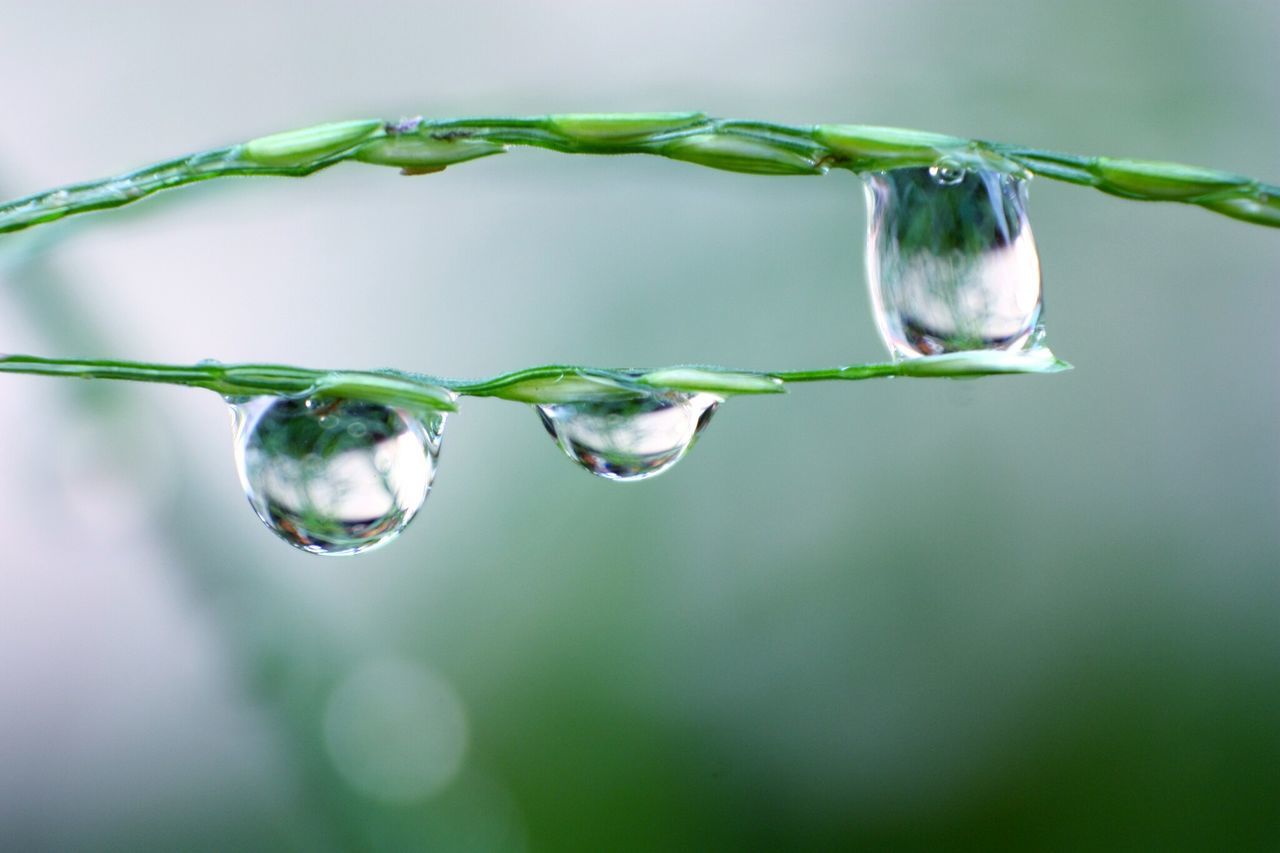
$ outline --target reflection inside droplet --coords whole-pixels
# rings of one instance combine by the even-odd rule
[[[395,539],[422,506],[433,480],[445,416],[437,411],[417,416],[404,409],[362,401],[326,398],[287,398],[266,396],[232,403],[236,460],[241,483],[252,506],[265,525],[288,543],[313,554],[344,555],[365,551]]]
[[[894,357],[912,357],[964,350],[1019,350],[1035,348],[1042,335],[1041,275],[1037,251],[1026,211],[1026,178],[990,169],[964,170],[941,162],[930,168],[905,168],[865,175],[869,216],[866,263],[873,309],[878,329]]]
[[[681,459],[710,420],[722,399],[712,394],[671,391],[655,391],[638,398],[599,400],[537,405],[537,410],[547,431],[569,457],[595,475],[617,481],[634,481],[654,476],[668,469]]]

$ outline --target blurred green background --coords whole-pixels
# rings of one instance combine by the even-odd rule
[[[204,392],[5,377],[0,483],[0,848],[18,850],[765,850],[798,849],[1273,850],[1280,847],[1280,507],[1278,234],[1186,207],[1138,204],[1036,180],[1030,204],[1045,273],[1048,343],[1079,369],[1063,376],[805,386],[784,399],[730,400],[689,458],[662,479],[625,487],[594,479],[564,460],[530,412],[515,404],[472,400],[449,422],[433,496],[400,542],[371,555],[327,562],[287,549],[260,526],[235,483],[225,406]],[[7,3],[0,32],[4,100],[0,185],[9,197],[311,122],[366,116],[696,109],[739,118],[899,125],[1073,151],[1188,161],[1280,180],[1280,95],[1275,84],[1280,11],[1274,2],[528,3]],[[232,181],[0,239],[0,350],[53,355],[400,367],[467,377],[549,361],[612,364],[703,362],[772,369],[881,359],[862,275],[863,201],[856,179],[752,178],[648,158],[586,158],[522,151],[419,179],[353,164],[305,181]]]

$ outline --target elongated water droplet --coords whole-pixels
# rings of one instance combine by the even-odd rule
[[[266,396],[232,401],[236,465],[249,502],[264,524],[286,542],[312,554],[349,556],[388,543],[401,533],[424,503],[434,475],[446,415],[433,412],[418,416],[404,409],[363,401],[332,398],[290,398]]]
[[[866,175],[869,220],[866,263],[874,315],[880,334],[895,358],[974,350],[1022,350],[1036,348],[1042,336],[1041,276],[1038,255],[1026,211],[1026,178],[990,169],[968,169],[942,161],[929,168],[911,167]]]
[[[570,458],[595,475],[617,481],[643,480],[666,471],[682,458],[709,421],[722,399],[712,394],[671,391],[656,391],[643,397],[535,405],[547,431]]]

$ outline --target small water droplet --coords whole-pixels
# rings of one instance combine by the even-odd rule
[[[942,158],[929,168],[929,174],[935,183],[941,186],[955,186],[963,182],[968,171],[960,163],[949,158]]]
[[[987,169],[965,170],[954,184],[941,183],[934,174],[938,167],[911,167],[866,175],[869,218],[866,264],[874,315],[880,334],[895,358],[908,358],[957,351],[984,350],[1021,351],[1037,347],[1042,337],[1042,298],[1040,264],[1026,209],[1026,179],[1021,176]]]
[[[643,397],[535,405],[547,431],[570,458],[595,475],[616,481],[635,481],[655,476],[669,469],[684,456],[698,435],[708,424],[721,399],[713,394],[672,391],[655,391]]]
[[[252,507],[267,527],[291,545],[318,555],[349,555],[388,543],[403,531],[426,499],[434,475],[445,418],[444,413],[429,413],[420,417],[404,409],[364,401],[329,398],[288,398],[267,396],[232,402],[236,463],[241,482]]]

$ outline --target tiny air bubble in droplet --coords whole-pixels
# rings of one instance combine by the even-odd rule
[[[399,535],[423,505],[434,475],[446,415],[432,411],[419,416],[401,408],[363,401],[332,398],[292,398],[265,396],[232,402],[236,462],[240,480],[253,509],[266,526],[291,545],[317,555],[345,555],[359,553],[387,543]]]
[[[619,481],[636,481],[655,476],[669,469],[683,457],[709,422],[722,399],[712,394],[671,391],[655,391],[641,397],[535,405],[546,429],[568,457],[598,477]]]
[[[1026,209],[1026,178],[992,169],[960,169],[958,179],[941,179],[942,162],[928,169],[915,166],[865,175],[869,217],[866,262],[873,312],[879,332],[894,358],[909,358],[948,352],[980,350],[1025,351],[1038,347],[1042,338],[1042,293],[1040,263]]]

